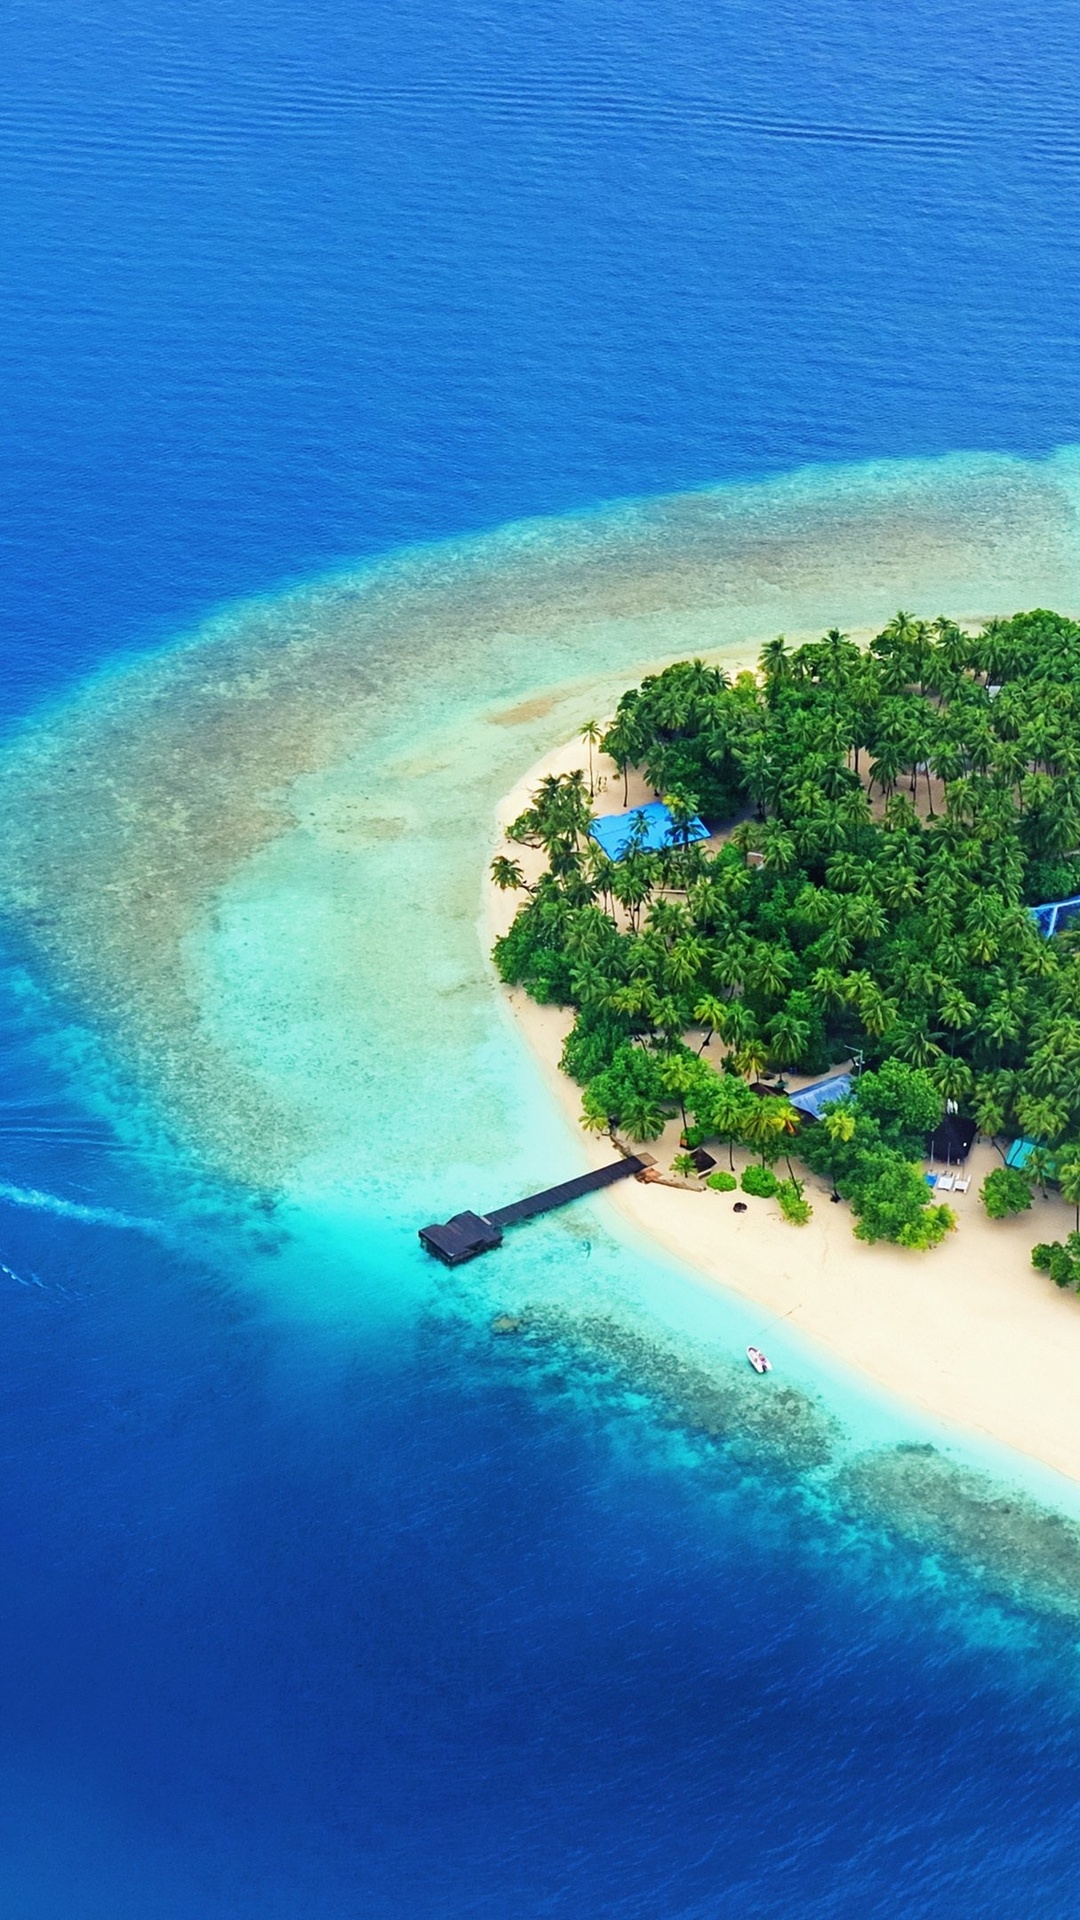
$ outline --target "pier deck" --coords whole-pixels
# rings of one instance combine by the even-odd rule
[[[482,1215],[469,1211],[462,1212],[443,1223],[435,1223],[419,1229],[419,1238],[427,1250],[448,1266],[456,1266],[500,1245],[504,1228],[556,1209],[626,1178],[642,1173],[654,1163],[651,1155],[627,1157]]]

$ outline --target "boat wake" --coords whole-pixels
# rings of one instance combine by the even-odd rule
[[[118,1210],[86,1205],[32,1188],[24,1188],[0,1181],[0,1203],[38,1210],[91,1225],[142,1233],[160,1239],[168,1238],[165,1228],[158,1222],[128,1215]]]

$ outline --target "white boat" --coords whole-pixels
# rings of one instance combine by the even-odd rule
[[[767,1357],[758,1347],[752,1345],[747,1347],[747,1357],[755,1372],[762,1375],[772,1370],[771,1363]]]

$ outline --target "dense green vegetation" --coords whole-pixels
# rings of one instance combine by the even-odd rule
[[[946,1100],[956,1101],[989,1137],[1023,1134],[1036,1141],[1028,1181],[1055,1177],[1080,1206],[1080,935],[1043,936],[1027,908],[1080,892],[1080,625],[1039,610],[967,634],[951,622],[897,615],[864,652],[838,631],[792,651],[780,637],[764,648],[758,673],[729,678],[699,660],[676,664],[624,694],[601,744],[623,772],[636,767],[682,822],[697,812],[726,835],[718,850],[680,843],[659,854],[637,849],[614,865],[590,839],[592,770],[544,781],[510,838],[543,848],[547,865],[495,952],[502,978],[577,1010],[562,1065],[583,1088],[585,1124],[653,1140],[678,1112],[691,1147],[706,1139],[752,1147],[764,1168],[792,1151],[850,1202],[861,1237],[932,1246],[953,1224],[947,1207],[934,1207],[914,1163]],[[747,1085],[767,1071],[818,1073],[856,1053],[867,1062],[852,1099],[801,1134],[787,1100],[754,1096]],[[520,864],[503,856],[492,868],[498,885],[525,888]],[[995,1182],[989,1210],[1016,1210],[1016,1182]]]
[[[1031,1183],[1019,1169],[1003,1166],[992,1171],[983,1182],[981,1194],[987,1213],[991,1218],[998,1219],[1029,1210],[1032,1204],[1032,1194]]]

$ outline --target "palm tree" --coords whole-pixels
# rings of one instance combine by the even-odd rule
[[[805,1053],[810,1041],[811,1029],[810,1022],[793,1011],[790,1002],[769,1022],[767,1033],[768,1042],[777,1065],[782,1068],[795,1065]]]
[[[694,1058],[684,1054],[675,1054],[660,1061],[658,1070],[661,1084],[665,1093],[677,1101],[684,1135],[687,1127],[686,1098],[692,1092],[700,1077],[700,1071]]]
[[[628,786],[629,770],[636,762],[643,749],[643,739],[629,712],[621,710],[602,737],[601,746],[614,763],[623,780],[623,806],[628,805]]]
[[[586,1094],[580,1119],[581,1126],[587,1131],[612,1135],[614,1131],[614,1124],[611,1116],[590,1101]]]
[[[723,1019],[720,1026],[722,1036],[728,1045],[736,1049],[758,1039],[757,1021],[754,1013],[743,999],[734,999],[726,1003]]]
[[[642,1143],[657,1139],[664,1130],[668,1118],[661,1105],[651,1096],[635,1088],[629,1088],[624,1097],[620,1116],[622,1124],[633,1139]]]
[[[909,865],[893,863],[876,877],[875,881],[883,903],[895,914],[918,905],[920,897],[920,888],[917,874]]]
[[[942,1058],[942,1050],[922,1023],[915,1019],[908,1018],[897,1023],[890,1035],[891,1051],[897,1058],[914,1067],[929,1069]]]
[[[886,799],[891,796],[903,764],[902,752],[898,746],[890,742],[883,742],[870,766],[869,773],[869,783],[871,788],[876,784]]]
[[[957,1032],[971,1028],[976,1018],[977,1010],[974,1004],[955,982],[945,982],[940,993],[939,1004],[939,1015],[943,1023]]]
[[[830,857],[826,870],[826,877],[830,887],[842,891],[857,891],[866,876],[866,862],[850,850],[843,850]]]
[[[580,737],[586,741],[588,749],[589,769],[589,793],[592,798],[595,794],[595,790],[593,756],[594,748],[600,746],[604,737],[604,730],[596,719],[589,719],[580,730]]]
[[[779,633],[775,638],[765,642],[759,656],[759,667],[769,688],[791,678],[791,657],[784,635]]]
[[[1012,1096],[1013,1080],[1010,1074],[999,1071],[981,1076],[977,1082],[971,1110],[980,1133],[997,1145],[997,1137],[1005,1131]]]
[[[1047,1198],[1047,1184],[1055,1175],[1055,1158],[1045,1146],[1035,1145],[1028,1155],[1024,1170],[1032,1182],[1039,1187],[1043,1197]]]
[[[1076,1209],[1076,1231],[1080,1234],[1080,1145],[1072,1145],[1062,1150],[1062,1154],[1057,1163],[1056,1176],[1063,1198]]]
[[[759,1079],[767,1062],[767,1053],[763,1042],[759,1039],[750,1038],[737,1047],[732,1056],[733,1063],[739,1073],[748,1081]]]
[[[767,868],[781,874],[790,872],[797,865],[797,847],[794,837],[778,822],[772,821],[765,825],[762,835],[762,848]]]
[[[844,1103],[837,1103],[828,1107],[822,1115],[822,1124],[829,1138],[837,1143],[847,1143],[851,1141],[856,1131],[856,1116],[851,1107]]]
[[[699,977],[707,956],[707,949],[704,942],[695,935],[690,935],[675,942],[668,953],[665,970],[667,980],[674,989],[685,989]]]
[[[807,982],[807,989],[823,1008],[842,1004],[844,1000],[843,977],[838,969],[820,965],[810,976]]]
[[[730,1004],[713,995],[705,994],[695,1005],[693,1011],[694,1020],[705,1029],[705,1037],[699,1049],[699,1054],[709,1045],[715,1031],[723,1029]]]
[[[928,1070],[938,1090],[946,1100],[961,1101],[973,1090],[974,1076],[967,1062],[953,1055],[945,1054],[931,1062]]]
[[[491,863],[490,870],[492,879],[496,887],[502,891],[522,889],[531,892],[525,880],[523,870],[518,862],[505,856],[496,856]]]
[[[743,1136],[748,1145],[760,1151],[762,1165],[766,1165],[770,1147],[777,1145],[780,1128],[777,1116],[772,1112],[774,1102],[766,1095],[755,1100],[755,1105],[747,1110],[743,1125]]]
[[[728,1146],[730,1169],[734,1172],[733,1145],[743,1139],[743,1123],[753,1097],[741,1081],[728,1073],[719,1075],[710,1100],[707,1124],[711,1133]]]
[[[1063,1102],[1052,1095],[1037,1095],[1024,1090],[1018,1093],[1015,1104],[1017,1119],[1025,1134],[1041,1142],[1051,1142],[1060,1137],[1068,1124],[1070,1110]]]

